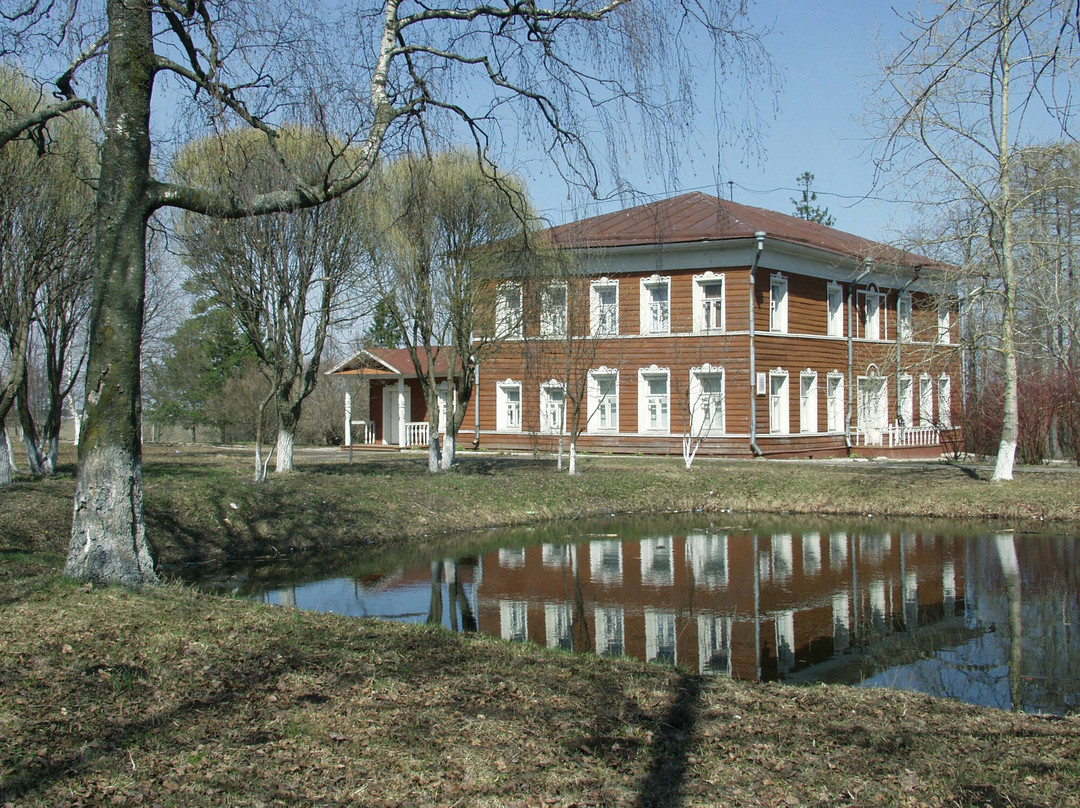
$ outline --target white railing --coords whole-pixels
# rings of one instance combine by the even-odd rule
[[[345,437],[345,446],[356,445],[370,445],[375,443],[375,425],[374,421],[366,420],[350,420],[347,425],[347,433]]]
[[[855,428],[851,430],[852,446],[886,446],[890,448],[903,447],[930,446],[940,445],[941,440],[940,429],[932,426],[906,427],[898,425],[894,423],[881,430]]]
[[[406,446],[427,446],[429,441],[429,425],[427,421],[421,422],[410,422],[406,423]]]

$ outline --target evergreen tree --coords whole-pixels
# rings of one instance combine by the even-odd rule
[[[829,212],[827,208],[816,205],[817,194],[811,189],[815,178],[813,173],[806,171],[795,180],[802,189],[802,199],[792,198],[791,200],[795,207],[795,215],[803,219],[821,224],[831,228],[835,223],[835,219]]]

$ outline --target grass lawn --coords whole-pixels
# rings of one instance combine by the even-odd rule
[[[865,805],[1080,806],[1080,719],[1015,715],[907,694],[839,687],[756,685],[700,677],[631,660],[608,660],[418,627],[299,612],[207,595],[172,584],[144,593],[78,586],[57,576],[67,544],[73,483],[70,464],[56,480],[22,480],[0,494],[0,805],[238,805],[459,805],[496,806]],[[148,446],[145,469],[147,531],[158,561],[213,560],[341,546],[376,555],[383,548],[456,541],[451,531],[618,511],[716,510],[940,516],[1001,520],[1021,531],[1048,519],[1071,531],[1080,523],[1080,472],[1020,469],[1012,485],[988,483],[989,468],[940,464],[812,463],[700,461],[687,473],[676,459],[585,458],[578,478],[557,475],[550,461],[482,455],[466,457],[452,474],[428,477],[421,456],[365,455],[350,467],[341,453],[301,452],[297,474],[254,486],[246,452]]]

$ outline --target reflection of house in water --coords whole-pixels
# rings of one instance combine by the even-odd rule
[[[530,640],[553,647],[611,655],[626,654],[696,670],[754,680],[768,680],[823,661],[884,635],[953,617],[962,603],[962,543],[913,533],[779,533],[757,537],[751,533],[695,531],[682,536],[660,536],[625,542],[605,537],[573,545],[548,544],[494,551],[480,559],[484,579],[475,591],[478,630],[512,640]]]

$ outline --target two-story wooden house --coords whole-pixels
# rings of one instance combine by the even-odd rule
[[[545,280],[539,294],[511,281],[498,287],[500,316],[521,325],[479,369],[479,381],[459,438],[466,447],[472,430],[476,446],[495,449],[550,449],[559,438],[573,433],[579,451],[679,454],[687,440],[703,454],[737,456],[940,455],[943,437],[954,437],[961,393],[955,298],[942,287],[943,272],[928,259],[805,220],[696,193],[688,194],[554,227],[543,234],[554,246],[574,256],[565,277]]]

